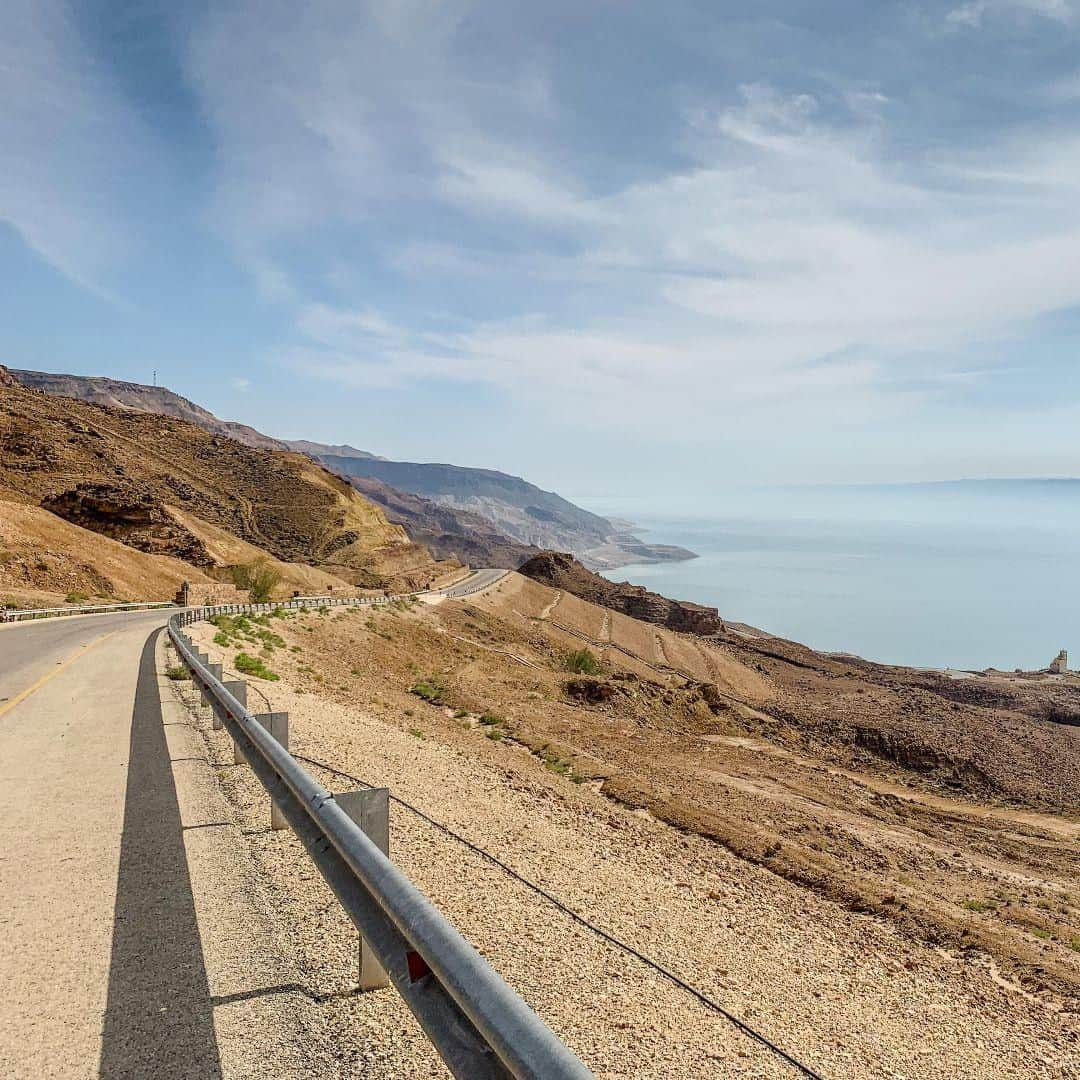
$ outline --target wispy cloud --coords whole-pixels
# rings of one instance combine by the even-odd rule
[[[483,381],[565,411],[567,385],[585,415],[605,401],[618,414],[648,415],[658,404],[703,415],[730,416],[755,403],[797,402],[809,410],[815,397],[864,417],[885,408],[888,395],[934,394],[940,384],[975,381],[962,345],[1080,301],[1080,268],[1070,255],[1080,244],[1080,141],[1034,134],[974,151],[937,151],[898,163],[885,154],[878,113],[855,104],[827,120],[816,97],[755,84],[741,88],[738,102],[690,110],[686,121],[698,159],[656,180],[592,196],[552,167],[488,175],[483,164],[453,173],[455,207],[476,220],[553,228],[563,240],[523,260],[453,248],[413,251],[425,273],[475,275],[477,288],[510,274],[520,290],[541,281],[587,292],[595,301],[588,311],[563,316],[545,309],[482,322],[449,335],[393,323],[379,311],[319,304],[305,307],[296,324],[306,341],[287,352],[287,363],[323,377],[371,387],[428,380]],[[957,347],[957,380],[941,369],[948,347]],[[445,198],[446,175],[434,176],[430,198]],[[924,370],[929,354],[937,370]]]
[[[946,22],[954,26],[976,28],[980,27],[988,17],[1004,15],[1044,18],[1060,22],[1069,22],[1076,15],[1072,0],[969,0],[946,13]]]

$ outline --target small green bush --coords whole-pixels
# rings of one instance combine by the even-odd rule
[[[500,741],[505,738],[505,734],[501,728],[493,726],[489,726],[485,732],[486,737],[494,741]]]
[[[248,675],[268,681],[277,681],[280,677],[267,667],[262,659],[253,657],[246,653],[241,652],[235,656],[234,664],[236,671],[242,674]]]
[[[86,603],[89,598],[87,594],[77,591],[70,591],[65,598],[65,602],[69,604],[81,604]]]
[[[427,679],[418,681],[410,687],[410,692],[431,704],[437,705],[441,704],[444,688],[433,676]]]
[[[231,571],[233,582],[239,589],[247,589],[253,602],[262,603],[268,602],[273,591],[281,581],[281,573],[265,559],[257,559],[251,563],[233,567]]]
[[[499,715],[492,713],[484,713],[479,718],[480,724],[491,727],[502,725],[503,721]]]
[[[600,661],[590,649],[585,647],[565,654],[563,658],[563,665],[567,670],[578,674],[594,676],[600,674],[602,667]]]
[[[963,907],[969,911],[978,912],[986,912],[996,910],[996,904],[992,901],[977,899],[968,899],[963,902]]]
[[[181,665],[171,665],[166,668],[165,674],[171,681],[185,681],[189,680],[190,676],[186,668]]]
[[[231,640],[227,634],[222,631],[218,631],[214,636],[213,641],[216,645],[227,647],[230,643]]]
[[[426,740],[427,736],[423,731],[415,727],[409,729],[409,734],[418,739],[422,740]]]

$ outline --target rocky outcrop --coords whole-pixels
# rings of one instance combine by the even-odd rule
[[[204,544],[172,517],[159,498],[148,488],[129,483],[87,482],[67,491],[46,497],[41,504],[43,508],[71,523],[109,537],[136,549],[151,554],[168,555],[197,566],[205,567],[214,564]]]
[[[439,572],[428,550],[412,542],[400,525],[389,522],[381,509],[309,457],[295,452],[256,448],[175,417],[113,406],[90,404],[7,383],[0,385],[0,491],[15,501],[45,508],[59,517],[140,550],[177,555],[190,566],[204,566],[209,558],[196,530],[178,521],[179,514],[189,516],[284,562],[318,567],[351,583],[406,585]]]
[[[628,583],[614,583],[589,570],[568,553],[545,551],[533,557],[519,568],[520,573],[550,587],[568,592],[582,599],[620,612],[631,617],[676,631],[703,636],[711,636],[722,632],[725,626],[716,609],[684,601],[673,600]]]

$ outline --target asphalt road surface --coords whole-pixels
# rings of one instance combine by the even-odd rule
[[[0,626],[0,897],[0,930],[4,943],[0,958],[0,1075],[7,1077],[98,1076],[109,1026],[110,994],[115,999],[115,923],[123,913],[118,888],[130,761],[139,717],[156,708],[156,684],[152,679],[153,703],[146,693],[147,658],[153,676],[153,641],[171,612],[161,611],[80,616]]]

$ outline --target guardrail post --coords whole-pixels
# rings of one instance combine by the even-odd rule
[[[246,709],[247,703],[247,683],[242,680],[228,680],[223,682],[224,688],[236,699],[238,703]],[[221,718],[215,708],[213,718],[213,727],[216,731],[224,726]],[[236,760],[239,751],[234,739],[234,763],[241,763]]]
[[[220,681],[223,673],[223,665],[220,663],[210,663],[204,661],[204,666],[211,675],[216,679]],[[201,690],[201,698],[203,705],[210,705],[214,714],[215,727],[221,726],[217,718],[216,709],[213,709],[213,701],[206,689]]]
[[[335,794],[334,800],[350,819],[354,821],[385,855],[389,856],[389,788],[367,788]],[[359,944],[359,988],[364,991],[384,988],[390,985],[388,976],[362,935]]]
[[[263,726],[278,743],[287,751],[289,746],[289,712],[271,712],[252,715],[254,719]],[[288,821],[271,797],[271,828],[275,830],[288,828]]]

